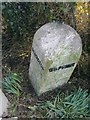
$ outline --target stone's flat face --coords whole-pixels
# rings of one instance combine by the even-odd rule
[[[80,57],[82,50],[82,46],[81,39],[77,32],[71,27],[69,25],[56,23],[57,22],[51,22],[53,23],[48,23],[44,25],[35,33],[33,42],[31,56],[29,72],[29,76],[32,84],[37,94],[40,95],[45,92],[53,89],[66,83],[69,79]]]

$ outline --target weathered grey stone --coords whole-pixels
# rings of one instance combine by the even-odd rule
[[[7,109],[9,105],[10,104],[8,100],[4,94],[0,88],[0,119],[4,113],[7,117],[8,113]]]
[[[36,33],[34,37],[32,48],[30,64],[29,72],[29,76],[32,84],[37,94],[40,95],[45,92],[53,89],[66,83],[69,79],[80,57],[82,49],[82,46],[81,39],[77,32],[71,27],[69,25],[52,22],[53,23],[48,23],[42,26]]]

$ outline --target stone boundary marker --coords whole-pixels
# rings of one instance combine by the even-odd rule
[[[54,89],[58,87],[58,86],[62,86],[64,84],[69,80],[71,75],[75,68],[80,57],[82,50],[82,44],[81,39],[77,32],[71,27],[68,25],[62,23],[56,22],[52,22],[44,25],[38,30],[37,31],[34,36],[33,43],[32,47],[30,64],[29,71],[29,77],[32,84],[38,96],[41,95],[41,94]]]

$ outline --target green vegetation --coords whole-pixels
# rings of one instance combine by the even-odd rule
[[[9,95],[7,96],[12,96],[12,97],[8,99],[10,99],[9,102],[10,100],[10,105],[8,109],[8,112],[10,116],[16,116],[18,108],[19,102],[19,96],[20,98],[22,91],[21,84],[22,78],[21,80],[21,75],[18,74],[11,71],[8,71],[7,75],[3,78],[2,83],[2,88],[5,94],[6,93]]]
[[[90,117],[90,110],[89,108],[90,96],[87,91],[88,90],[83,90],[79,88],[78,91],[75,92],[71,94],[66,96],[62,99],[60,95],[60,94],[56,97],[54,101],[47,101],[45,105],[43,106],[46,110],[47,108],[47,115],[46,113],[45,117],[50,118],[83,118]]]
[[[21,92],[21,84],[20,86],[21,82],[21,79],[19,75],[15,73],[10,72],[2,81],[2,87],[4,90],[5,91],[11,94],[18,96],[20,96]]]

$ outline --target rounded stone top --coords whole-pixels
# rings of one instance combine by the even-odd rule
[[[73,52],[71,53],[76,53],[78,51],[82,51],[82,45],[81,39],[78,33],[71,27],[70,26],[63,23],[55,22],[50,22],[52,23],[48,23],[44,25],[40,28],[37,31],[34,36],[34,40],[33,47],[34,45],[37,50],[37,47],[43,50],[40,52],[44,52],[44,54],[47,58],[48,57],[52,56],[54,52],[58,52],[57,53],[61,51],[62,48],[62,50],[69,49],[71,51]],[[81,50],[79,50],[80,48]]]

